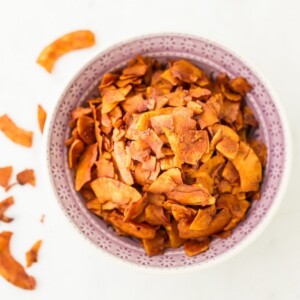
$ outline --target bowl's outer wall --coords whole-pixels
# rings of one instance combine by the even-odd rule
[[[279,199],[279,195],[286,169],[288,154],[288,145],[284,131],[284,124],[276,103],[269,90],[253,70],[240,59],[220,46],[204,39],[178,34],[163,34],[141,37],[115,46],[100,54],[85,67],[72,81],[63,94],[54,111],[52,119],[49,124],[49,130],[47,154],[48,166],[52,184],[61,205],[66,213],[82,234],[98,247],[123,260],[129,262],[147,267],[162,268],[181,268],[193,265],[203,266],[210,262],[220,259],[230,252],[236,251],[240,244],[246,240],[258,230],[271,209]],[[261,192],[261,199],[253,203],[245,221],[239,224],[230,237],[226,239],[217,239],[213,241],[209,250],[195,257],[190,258],[185,255],[182,249],[168,250],[162,255],[149,258],[137,242],[126,238],[117,236],[112,229],[86,209],[80,196],[75,191],[73,184],[73,176],[69,170],[67,163],[67,151],[63,144],[70,134],[68,127],[70,112],[88,98],[97,94],[97,87],[104,73],[124,66],[126,62],[138,54],[154,57],[159,59],[180,58],[188,59],[208,71],[226,72],[230,77],[243,76],[252,84],[254,88],[247,98],[247,103],[251,106],[260,125],[255,135],[264,141],[269,149],[267,166]]]

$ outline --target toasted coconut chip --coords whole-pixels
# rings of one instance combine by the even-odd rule
[[[101,119],[101,125],[105,127],[110,128],[109,132],[104,132],[107,134],[109,134],[112,129],[112,122],[108,114],[102,114]]]
[[[205,173],[212,177],[214,172],[224,165],[225,161],[225,160],[223,157],[219,156],[214,156],[205,163],[201,165],[201,166],[198,170],[194,171],[190,170],[188,173],[190,177],[195,178],[199,176],[199,174],[204,173]]]
[[[169,143],[168,139],[164,133],[159,135],[158,136],[163,143],[164,145],[168,146]],[[164,155],[165,155],[164,152],[166,149],[165,150],[163,146],[161,150]],[[173,151],[170,149],[172,151],[172,155],[174,155]],[[165,154],[167,155],[171,155],[169,151],[169,154]]]
[[[107,73],[103,75],[101,82],[99,86],[99,89],[100,91],[104,88],[109,86],[113,84],[117,78],[117,74]]]
[[[95,142],[95,134],[94,121],[92,118],[82,115],[84,116],[79,117],[77,123],[77,125],[78,133],[81,139],[87,144],[91,144]]]
[[[130,151],[125,151],[125,145],[123,141],[119,141],[114,143],[114,155],[118,170],[123,181],[125,183],[131,186],[134,182],[132,175],[129,169],[130,164],[131,162],[131,158],[129,152]]]
[[[38,105],[38,121],[40,132],[43,133],[45,122],[46,122],[47,114],[46,112],[41,105]]]
[[[109,86],[111,87],[104,88],[102,91],[102,97],[103,95],[102,101],[103,103],[110,104],[117,102],[124,101],[125,99],[125,97],[121,90],[113,86]],[[103,111],[102,112],[103,114]]]
[[[14,220],[12,218],[5,216],[5,213],[8,208],[14,204],[14,199],[13,197],[9,197],[0,202],[0,221],[2,221],[8,223]]]
[[[156,157],[152,156],[150,156],[147,161],[146,159],[142,164],[142,168],[148,170],[152,172],[155,171],[156,165]]]
[[[124,221],[137,218],[144,210],[145,206],[147,205],[149,201],[148,200],[147,193],[145,193],[144,196],[137,201],[129,203],[124,212]]]
[[[205,188],[212,194],[214,189],[214,182],[213,178],[209,175],[205,173],[199,173],[196,179],[196,183],[197,183],[201,185]]]
[[[71,137],[65,141],[64,145],[65,143],[65,147],[66,145],[67,147],[71,146],[71,145],[74,141],[75,140],[73,136]]]
[[[193,185],[187,185],[183,184],[177,186],[171,191],[167,193],[168,200],[169,199],[170,199],[174,200],[179,203],[185,205],[202,205],[200,206],[210,205],[215,203],[215,198],[211,196],[211,195],[208,190],[207,190],[203,187],[197,184]]]
[[[88,145],[83,153],[80,158],[76,172],[75,181],[75,187],[76,191],[79,191],[85,183],[91,180],[91,169],[94,164],[96,161],[98,152],[97,149],[97,144],[95,143],[96,144]]]
[[[130,140],[136,140],[140,139],[140,130],[137,130],[137,125],[141,116],[142,115],[136,114],[132,115],[132,116],[129,114],[127,114],[127,116],[125,115],[123,118],[125,122],[127,125],[127,130],[125,135],[125,139],[126,138]],[[128,115],[130,117],[127,117]],[[126,119],[125,117],[126,116]]]
[[[191,257],[199,254],[208,250],[209,248],[210,240],[208,239],[203,240],[205,241],[190,240],[184,243],[184,250],[187,256]]]
[[[100,123],[97,121],[95,121],[95,127],[94,125],[95,135],[98,146],[99,155],[102,155],[102,151],[103,139],[101,135]]]
[[[27,268],[31,266],[32,264],[37,262],[38,260],[38,253],[40,248],[42,244],[42,241],[40,240],[38,240],[32,247],[27,253],[26,251],[26,266]]]
[[[258,125],[258,123],[251,109],[249,108],[251,107],[245,106],[243,110],[243,120],[244,124],[245,124],[249,125],[253,127],[257,127]]]
[[[212,94],[210,90],[208,89],[203,88],[199,87],[194,87],[189,90],[190,95],[194,98],[196,98],[200,100],[207,100],[211,95]]]
[[[267,162],[267,148],[265,144],[261,141],[253,139],[252,139],[248,141],[248,142],[250,146],[258,157],[263,167],[265,167]]]
[[[164,129],[172,149],[175,155],[175,159],[178,165],[185,163],[196,165],[201,158],[204,153],[208,152],[209,148],[209,141],[208,136],[206,131],[201,131],[191,130],[183,131],[177,135],[173,133],[166,129]]]
[[[198,115],[196,114],[201,114],[203,111],[201,104],[197,102],[193,101],[189,101],[187,104],[187,108],[193,111],[193,114]]]
[[[184,218],[189,219],[190,219],[196,215],[197,214],[196,210],[193,209],[189,207],[186,207],[182,205],[171,203],[171,212],[174,218],[177,222]]]
[[[220,117],[222,114],[224,109],[223,105],[224,105],[223,99],[223,95],[220,93],[218,93],[216,94],[209,98],[210,99],[206,102],[209,107],[215,111],[218,117]]]
[[[146,224],[142,223],[138,223],[131,221],[124,221],[124,217],[120,214],[115,211],[114,211],[108,215],[107,220],[109,222],[113,225],[121,230],[126,233],[137,238],[146,239],[152,239],[155,237],[156,231],[151,225]]]
[[[9,184],[9,182],[11,178],[13,170],[12,166],[6,166],[8,167],[4,167],[0,168],[0,186],[3,186],[1,187],[6,188]]]
[[[3,231],[0,235],[0,275],[9,282],[16,286],[17,286],[23,289],[33,290],[35,288],[36,284],[34,277],[28,275],[25,271],[23,266],[12,257],[9,246],[11,237],[13,233],[11,232]]]
[[[118,204],[111,201],[109,201],[103,204],[101,204],[101,214],[103,210],[104,211],[111,211],[118,208],[122,213],[124,210],[124,206],[120,205],[118,205]]]
[[[179,60],[174,62],[170,69],[174,77],[179,79],[184,82],[190,83],[194,83],[202,77],[203,73],[201,70],[189,62],[185,60]]]
[[[25,170],[17,174],[16,178],[18,183],[21,185],[29,184],[33,186],[37,185],[36,184],[35,174],[33,169],[25,169]]]
[[[115,174],[113,163],[103,158],[99,158],[99,160],[95,162],[97,169],[97,174],[98,178],[103,177],[114,178]]]
[[[127,75],[142,76],[147,72],[148,68],[148,66],[144,64],[135,64],[135,65],[125,68],[122,72],[123,75]]]
[[[59,38],[47,46],[40,54],[37,60],[37,63],[46,69],[50,74],[54,66],[59,57],[71,51],[86,48],[95,45],[95,36],[91,31],[87,30],[82,30],[80,31],[75,31],[67,34]]]
[[[226,232],[227,231],[233,230],[238,224],[241,221],[240,218],[235,217],[234,216],[226,227],[224,227],[224,231]]]
[[[117,142],[121,140],[125,135],[125,131],[124,129],[120,129],[120,130],[116,128],[115,129],[114,127],[113,132],[112,138],[114,142]]]
[[[148,129],[149,127],[150,118],[155,116],[164,115],[168,115],[172,113],[174,109],[175,108],[169,107],[165,107],[167,108],[161,108],[154,111],[144,112],[146,113],[141,114],[136,123],[136,128],[137,130],[144,131]]]
[[[167,98],[168,100],[167,104],[170,106],[175,107],[182,107],[188,99],[188,92],[184,90],[180,89],[170,93],[164,95],[163,97]]]
[[[203,155],[204,153],[208,152],[209,148],[209,141],[207,132],[202,130],[198,131],[190,130],[184,135],[182,135],[182,140],[180,144],[181,145],[180,150],[181,151],[180,156],[183,162],[194,165],[196,165]]]
[[[200,160],[201,160],[202,163],[206,163],[210,158],[211,160],[211,158],[214,153],[214,152],[213,150],[209,150],[208,152],[203,154]]]
[[[138,163],[135,167],[134,174],[134,179],[136,183],[142,186],[146,185],[146,184],[148,181],[152,171],[146,170],[142,167],[142,163]]]
[[[175,156],[174,157],[174,162],[175,166],[180,168],[183,163],[182,159],[180,158],[181,154],[181,152],[179,148],[180,146],[180,139],[178,135],[166,128],[164,128],[164,131],[168,141],[171,147],[171,149]]]
[[[161,73],[160,77],[165,80],[169,82],[174,86],[178,85],[180,84],[180,80],[179,80],[173,76],[173,75],[170,69],[165,70],[163,73]]]
[[[111,118],[111,123],[113,124],[118,120],[122,118],[123,114],[123,113],[120,107],[118,106],[114,108],[109,114],[110,120]]]
[[[238,172],[231,161],[228,161],[225,166],[222,172],[222,176],[227,180],[232,183],[237,181],[239,178],[239,174]]]
[[[170,156],[166,157],[160,160],[161,168],[162,171],[168,170],[172,168],[176,168],[177,166],[176,162],[174,158],[174,156]]]
[[[152,127],[157,135],[163,134],[164,133],[163,128],[166,128],[172,131],[174,130],[174,126],[173,119],[172,115],[162,115],[160,116],[155,116],[150,118],[150,122]]]
[[[220,129],[216,131],[213,135],[212,139],[210,143],[210,150],[213,150],[211,151],[215,150],[216,145],[221,141],[223,136],[222,137],[222,132]]]
[[[239,148],[239,143],[229,138],[225,137],[223,137],[221,141],[218,144],[217,142],[216,148],[223,156],[230,160],[233,160],[236,156],[238,152]]]
[[[98,98],[95,98],[87,100],[87,102],[91,108],[91,103],[93,105],[97,105],[101,104],[102,100],[100,97],[96,97]]]
[[[151,99],[154,99],[155,103],[155,104],[154,108],[157,109],[165,108],[163,107],[166,106],[169,100],[168,98],[163,95],[160,96],[155,96]]]
[[[147,192],[146,194],[147,196],[148,203],[154,204],[159,206],[163,206],[163,205],[165,201],[165,196],[164,196],[160,194],[155,194]]]
[[[78,119],[79,117],[90,114],[92,111],[90,107],[78,107],[74,109],[71,113],[71,120],[74,121]]]
[[[91,188],[89,183],[87,184],[80,190],[80,194],[84,197],[84,199],[88,201],[96,198],[96,197],[92,189]]]
[[[219,194],[230,193],[232,192],[232,186],[230,182],[226,180],[221,180],[218,185],[218,192]]]
[[[250,205],[250,202],[243,200],[239,199],[235,196],[231,194],[223,194],[218,198],[217,203],[217,207],[220,208],[228,208],[234,217],[236,217],[242,219]]]
[[[163,253],[166,236],[166,234],[165,232],[161,230],[157,230],[156,233],[155,237],[152,239],[143,239],[143,245],[146,252],[150,257],[156,255]]]
[[[164,71],[162,70],[158,70],[154,71],[154,72],[151,79],[151,87],[157,87],[162,89],[165,88],[169,90],[171,90],[173,86],[171,82],[170,84],[170,81],[162,77],[166,77],[161,75],[165,72],[169,70],[170,72],[170,69],[168,69]],[[170,76],[177,82],[181,82],[177,79],[175,79],[171,73]]]
[[[172,113],[172,115],[174,123],[174,130],[176,134],[183,133],[187,131],[188,130],[195,130],[196,128],[196,121],[192,119],[193,113],[193,111],[185,107],[178,107],[177,109],[176,107]]]
[[[169,213],[171,213],[171,209],[173,204],[177,204],[177,202],[173,200],[165,200],[162,205],[165,210]]]
[[[208,87],[210,84],[211,83],[209,77],[204,73],[203,73],[201,78],[200,78],[196,81],[196,85],[200,86],[201,87]]]
[[[119,128],[122,127],[123,123],[124,123],[123,120],[120,119],[118,120],[117,121],[113,123],[113,127],[115,128]]]
[[[26,147],[30,147],[32,146],[33,132],[22,129],[18,127],[17,126],[7,115],[4,115],[0,117],[0,129],[7,137],[8,138],[15,143]]]
[[[164,156],[161,151],[162,145],[163,147],[163,142],[161,141],[157,135],[152,129],[148,129],[148,130],[141,132],[140,136],[142,140],[148,144],[151,149],[155,154],[158,159],[164,157]]]
[[[222,115],[222,119],[228,123],[232,123],[236,121],[237,120],[240,109],[240,102],[235,102],[224,100],[223,105],[223,109],[221,113]]]
[[[226,99],[230,100],[232,102],[240,102],[242,100],[242,96],[239,94],[234,93],[228,90],[227,88],[223,87],[223,93]]]
[[[172,168],[161,174],[150,186],[148,190],[148,192],[160,194],[162,193],[166,193],[170,192],[178,185],[183,183],[180,170],[176,168]]]
[[[129,151],[132,159],[137,160],[135,161],[143,162],[147,160],[149,158],[151,150],[148,144],[144,141],[140,139],[137,140],[132,142],[131,142],[129,147]]]
[[[250,195],[250,199],[253,200],[260,200],[261,196],[261,192],[259,191],[257,192],[251,193]]]
[[[170,247],[174,248],[178,248],[178,247],[182,246],[182,245],[185,241],[185,240],[180,238],[177,226],[177,222],[174,220],[169,224],[164,225],[166,231],[169,238],[170,246]]]
[[[113,202],[120,206],[129,204],[130,203],[139,201],[142,197],[140,193],[134,188],[128,185],[116,180],[109,178],[99,178],[91,182],[91,187],[100,203],[103,204],[109,201]]]
[[[101,110],[102,114],[106,114],[112,111],[118,104],[118,102],[113,102],[115,103],[102,103]]]
[[[81,141],[81,138],[78,133],[78,129],[76,127],[72,132],[72,137],[75,139],[80,139]]]
[[[233,164],[237,170],[239,174],[240,178],[241,192],[257,191],[259,189],[259,185],[262,180],[262,167],[260,162],[257,156],[253,150],[245,143],[241,141],[240,144],[239,150],[236,156],[232,161]]]
[[[237,132],[238,131],[242,129],[243,129],[243,116],[241,111],[239,109],[237,116],[237,117],[234,123],[234,126]]]
[[[141,94],[137,94],[133,96],[128,96],[125,101],[122,102],[122,107],[125,111],[130,113],[131,114],[143,112],[148,110],[148,102],[144,100],[143,95]]]
[[[229,127],[225,125],[217,124],[215,124],[210,127],[212,128],[210,128],[213,134],[216,134],[217,131],[221,130],[222,134],[222,137],[225,137],[237,142],[240,140],[239,136],[234,130]]]
[[[227,74],[225,73],[221,73],[217,74],[215,81],[215,84],[218,85],[228,85],[230,79],[229,78]]]
[[[133,76],[135,77],[127,78],[129,79],[119,80],[115,83],[117,87],[121,88],[126,87],[131,84],[135,81],[137,77]]]
[[[165,213],[163,207],[153,204],[149,203],[145,208],[145,213],[144,220],[151,225],[164,225],[169,224],[170,220],[168,216]]]
[[[237,93],[243,96],[247,95],[245,94],[252,90],[252,85],[248,83],[246,79],[242,77],[237,77],[229,81],[229,85],[232,90]]]
[[[80,140],[75,139],[71,145],[69,150],[69,154],[68,158],[69,166],[71,169],[76,167],[79,158],[83,152],[85,148],[85,144]]]
[[[206,237],[219,232],[223,230],[226,225],[230,222],[232,218],[232,214],[231,214],[229,209],[225,208],[216,214],[216,215],[210,223],[207,229],[205,230],[192,230],[190,229],[191,221],[187,219],[181,219],[178,224],[179,236],[182,238],[192,239]]]
[[[95,199],[88,200],[86,203],[86,207],[96,215],[101,216],[102,216],[102,205],[98,200],[97,198],[93,198]]]
[[[214,124],[219,122],[218,116],[215,110],[213,109],[205,103],[201,103],[201,104],[203,111],[199,116],[198,119],[198,124],[199,124],[201,129],[203,129]]]
[[[158,174],[159,176],[161,170],[160,166],[160,162],[158,161],[157,160],[156,165],[155,171],[151,172],[149,178],[149,183],[151,183],[155,181],[158,178]]]

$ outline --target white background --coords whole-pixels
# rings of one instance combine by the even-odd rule
[[[300,124],[300,33],[300,2],[296,0],[226,0],[193,1],[135,0],[118,1],[108,0],[71,0],[42,0],[10,1],[0,0],[0,115],[7,113],[21,126],[36,131],[33,149],[26,149],[12,143],[0,133],[0,166],[13,164],[15,172],[32,167],[37,173],[37,187],[15,187],[8,193],[15,197],[16,204],[7,213],[16,219],[10,224],[0,224],[0,230],[13,230],[12,250],[15,257],[21,262],[25,262],[24,254],[37,239],[42,238],[44,242],[41,249],[39,262],[27,271],[37,278],[38,283],[36,291],[24,291],[12,286],[0,277],[0,298],[5,300],[26,299],[50,300],[57,299],[131,299],[175,299],[232,299],[300,299],[300,217],[299,178],[300,162],[299,158]],[[119,41],[142,34],[169,31],[188,33],[206,37],[222,43],[248,59],[262,71],[277,91],[289,119],[294,145],[293,168],[287,193],[277,214],[263,234],[248,248],[226,262],[205,270],[179,274],[162,274],[148,273],[111,260],[83,239],[69,223],[60,209],[43,176],[42,153],[42,138],[38,131],[36,116],[36,107],[39,102],[48,110],[54,105],[67,82],[93,55]],[[58,62],[52,75],[48,74],[34,62],[42,48],[52,40],[69,31],[86,28],[93,30],[97,37],[97,45],[91,49],[69,54]],[[44,224],[38,222],[42,214],[46,215]],[[9,196],[0,190],[0,199]]]

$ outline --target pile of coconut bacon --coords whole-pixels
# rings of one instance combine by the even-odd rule
[[[140,56],[129,61],[127,67],[115,73],[108,73],[104,75],[99,86],[99,97],[87,100],[84,107],[78,107],[72,112],[70,121],[71,135],[66,144],[69,148],[69,167],[75,171],[75,189],[84,197],[88,209],[111,225],[118,234],[139,239],[149,256],[160,254],[167,248],[175,248],[183,246],[187,256],[193,256],[207,250],[213,238],[225,238],[231,235],[233,229],[245,218],[252,201],[260,199],[260,187],[267,158],[267,147],[260,141],[252,139],[249,134],[258,124],[251,110],[246,104],[243,97],[253,88],[244,78],[239,77],[231,79],[223,73],[211,78],[202,70],[188,61],[184,60],[171,61],[167,64],[161,64],[153,59]]]

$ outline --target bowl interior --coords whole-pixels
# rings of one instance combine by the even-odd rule
[[[115,46],[102,53],[81,70],[68,86],[56,107],[51,121],[48,142],[48,164],[53,186],[59,201],[66,213],[83,235],[100,248],[117,257],[128,262],[151,267],[168,268],[180,268],[191,265],[202,265],[221,257],[235,248],[258,228],[272,206],[280,189],[286,162],[287,148],[283,128],[283,124],[275,103],[266,86],[248,66],[236,56],[227,51],[222,47],[204,39],[177,34],[165,34],[138,38]],[[190,258],[185,255],[182,249],[168,250],[162,255],[149,258],[141,247],[135,240],[124,237],[117,236],[111,227],[88,211],[85,206],[79,194],[75,192],[72,175],[67,164],[67,151],[64,144],[70,133],[68,126],[70,112],[89,98],[98,95],[97,87],[104,73],[123,67],[127,61],[138,54],[154,57],[161,60],[184,58],[188,59],[209,73],[214,72],[226,72],[230,77],[243,76],[255,87],[247,97],[247,103],[253,110],[260,126],[254,135],[264,141],[268,148],[268,160],[261,192],[262,195],[260,201],[254,201],[245,221],[239,224],[232,235],[226,239],[217,239],[212,242],[209,250],[195,257]]]

